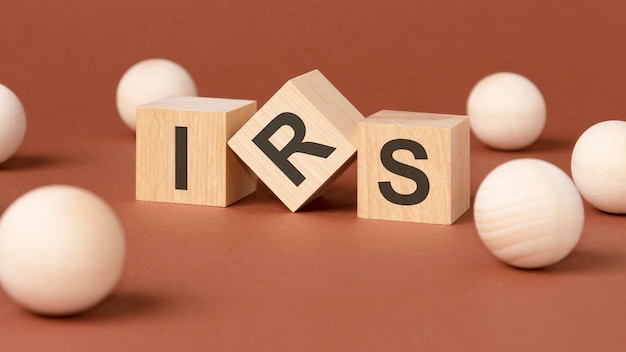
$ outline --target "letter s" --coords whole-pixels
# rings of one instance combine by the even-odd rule
[[[430,186],[428,178],[425,173],[418,169],[409,165],[401,163],[393,158],[393,153],[397,150],[406,150],[411,152],[416,160],[421,159],[427,159],[427,154],[422,145],[415,141],[406,139],[396,139],[388,142],[381,148],[380,158],[383,165],[387,170],[395,174],[405,177],[414,181],[417,186],[416,190],[410,194],[401,194],[395,191],[389,182],[380,182],[378,183],[381,194],[389,201],[395,204],[402,205],[415,205],[420,203],[426,199],[429,193]]]

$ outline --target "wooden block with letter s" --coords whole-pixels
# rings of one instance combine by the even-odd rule
[[[452,224],[470,207],[469,140],[469,119],[464,116],[382,110],[359,123],[357,213],[359,217],[364,218],[439,224]]]
[[[137,107],[136,150],[136,200],[216,206],[227,206],[248,195],[256,190],[257,178],[227,146],[228,139],[256,113],[256,101],[248,100],[192,97],[169,97]]]
[[[293,212],[298,210],[321,194],[326,188],[354,159],[356,153],[357,131],[357,123],[365,119],[362,115],[317,69],[290,80],[271,97],[265,105],[229,140],[228,145],[258,176],[279,199]]]

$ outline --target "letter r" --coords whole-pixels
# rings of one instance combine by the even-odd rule
[[[328,158],[337,148],[317,143],[303,141],[306,133],[306,126],[300,117],[293,113],[285,112],[278,115],[255,136],[252,141],[292,182],[294,185],[299,186],[306,178],[288,159],[293,153],[302,153],[324,158]],[[270,138],[283,126],[290,126],[294,132],[294,136],[280,151],[270,142]]]

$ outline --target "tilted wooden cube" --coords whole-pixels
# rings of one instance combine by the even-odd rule
[[[355,159],[357,136],[357,123],[365,119],[362,115],[317,69],[290,80],[229,140],[228,144],[234,151],[258,176],[293,213],[319,196],[332,181]]]
[[[136,199],[141,200],[215,206],[227,206],[248,195],[256,190],[257,179],[254,174],[227,146],[228,139],[256,113],[256,102],[249,100],[226,99],[195,97],[169,97],[137,107],[136,150]]]
[[[452,224],[470,207],[470,167],[469,120],[465,116],[393,111],[380,111],[359,123],[357,207],[358,217],[365,218],[439,224]]]

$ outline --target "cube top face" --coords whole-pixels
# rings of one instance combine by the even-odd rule
[[[359,126],[358,173],[358,216],[364,218],[404,221],[438,224],[451,224],[469,208],[469,120],[464,116],[406,112],[382,111],[366,119]]]
[[[363,117],[319,71],[313,71],[288,81],[228,142],[231,148],[258,176],[291,211],[296,211],[322,193],[326,186],[336,178],[354,159],[356,149],[357,121],[364,121]],[[354,142],[346,137],[346,132],[353,136]]]
[[[177,97],[164,99],[140,106],[137,110],[136,153],[136,198],[140,200],[215,206],[227,206],[253,192],[256,188],[256,177],[236,156],[227,146],[227,141],[256,111],[256,101],[191,97]]]
[[[138,108],[159,108],[180,111],[192,111],[214,113],[224,113],[236,110],[250,104],[256,104],[254,100],[231,99],[220,98],[176,96],[161,99],[142,105]]]
[[[414,126],[426,128],[430,128],[453,129],[468,120],[467,116],[443,114],[399,111],[387,110],[382,110],[367,118],[365,121],[369,123],[373,123],[388,124],[402,126]]]

